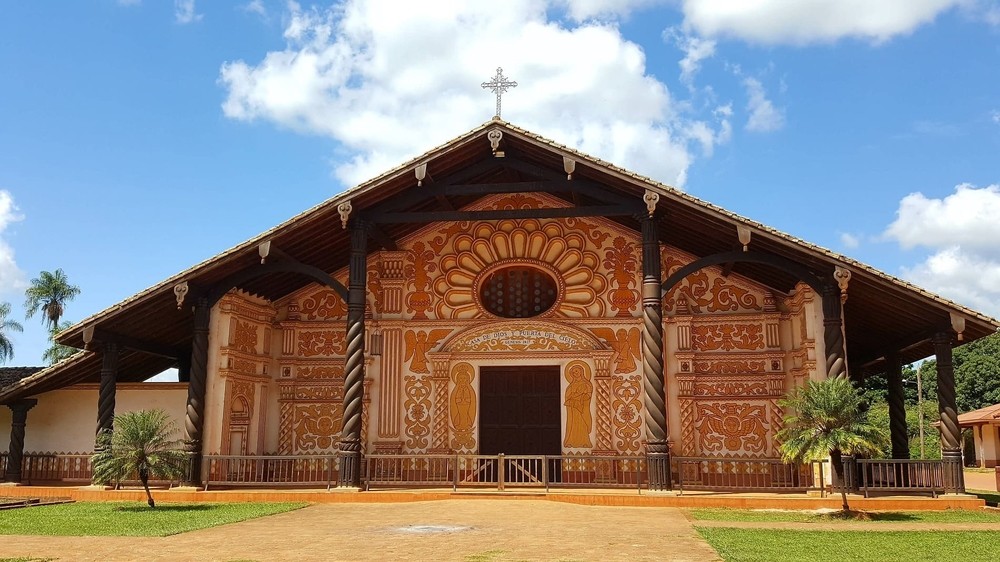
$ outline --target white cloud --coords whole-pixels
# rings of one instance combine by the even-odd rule
[[[179,24],[184,25],[199,21],[203,19],[203,14],[196,13],[195,0],[175,0],[174,4],[175,10],[175,21]]]
[[[241,7],[246,13],[254,14],[262,18],[268,18],[267,10],[262,0],[253,0]]]
[[[712,57],[715,53],[716,44],[714,40],[703,38],[683,32],[675,28],[669,28],[664,31],[664,38],[673,40],[677,46],[684,54],[684,58],[678,63],[681,70],[680,77],[681,82],[689,87],[693,86],[694,77],[700,69],[702,61]]]
[[[747,108],[749,115],[746,125],[746,130],[754,132],[769,132],[777,130],[783,127],[785,119],[783,110],[775,107],[772,101],[767,98],[766,93],[760,81],[754,78],[749,77],[744,79],[744,85],[747,91],[748,99]]]
[[[240,121],[265,120],[302,132],[337,139],[348,156],[334,171],[347,185],[362,181],[488,120],[493,112],[492,94],[478,87],[499,67],[520,85],[503,97],[504,118],[558,141],[680,187],[693,158],[688,144],[704,145],[716,126],[715,139],[723,139],[723,118],[701,126],[686,106],[673,99],[666,85],[646,73],[646,58],[640,46],[624,39],[615,24],[590,22],[569,26],[548,19],[546,11],[556,5],[539,0],[510,0],[501,11],[486,3],[453,1],[441,9],[429,10],[421,3],[391,3],[350,0],[331,9],[303,9],[291,3],[285,31],[286,49],[267,53],[260,62],[231,61],[221,67],[219,82],[228,92],[222,108],[226,116]]]
[[[1000,184],[980,188],[967,184],[959,184],[954,193],[941,199],[929,198],[920,193],[909,194],[901,200],[896,219],[885,231],[885,237],[895,240],[904,248],[927,247],[933,252],[924,262],[903,270],[903,275],[919,285],[988,313],[1000,316],[1000,247],[997,243],[1000,237]]]
[[[4,237],[5,232],[12,223],[23,220],[24,216],[20,214],[11,194],[5,190],[0,190],[0,294],[7,293],[18,293],[27,287],[26,277],[23,271],[19,269],[15,261],[14,251]]]
[[[665,0],[560,0],[556,3],[561,5],[565,8],[568,15],[577,22],[592,19],[625,17],[635,10],[652,5],[665,3]]]
[[[840,235],[840,242],[842,246],[848,249],[854,249],[860,246],[860,238],[856,235],[850,233],[842,232]]]
[[[991,120],[996,124],[1000,124],[1000,111],[996,110],[992,110],[990,116]]]
[[[940,199],[929,198],[921,193],[912,193],[901,199],[896,219],[887,229],[885,234],[908,249],[918,246],[933,248],[947,247],[955,245],[987,251],[992,250],[1000,259],[1000,247],[997,243],[1000,237],[1000,186],[996,184],[981,188],[968,184],[959,184],[954,193]]]
[[[726,36],[766,44],[784,43],[801,44],[835,41],[846,36],[882,43],[897,35],[910,33],[920,26],[932,21],[941,13],[957,6],[972,6],[975,0],[722,0],[684,0],[682,8],[685,16],[685,25],[706,37]]]

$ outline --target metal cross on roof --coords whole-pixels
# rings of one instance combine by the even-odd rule
[[[481,83],[481,87],[485,89],[489,89],[496,94],[496,117],[500,117],[501,113],[501,98],[502,94],[506,93],[509,88],[518,87],[517,81],[511,81],[502,75],[502,67],[498,67],[495,75],[490,81]]]

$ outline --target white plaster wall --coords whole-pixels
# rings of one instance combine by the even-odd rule
[[[98,384],[82,384],[65,389],[44,393],[37,396],[38,404],[28,412],[25,430],[25,452],[88,453],[93,451],[97,419]],[[183,424],[187,398],[187,383],[124,383],[119,385],[116,395],[116,413],[145,409],[162,409],[174,420],[178,432],[174,435],[178,439],[183,439]],[[8,450],[11,421],[10,409],[4,407],[0,413],[0,450]]]
[[[982,449],[983,457],[986,461],[986,466],[991,467],[996,466],[1000,460],[1000,426],[990,425],[983,426],[983,438]]]

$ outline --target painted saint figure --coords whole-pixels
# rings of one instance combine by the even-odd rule
[[[566,391],[564,404],[566,405],[566,423],[565,436],[563,444],[565,448],[592,448],[592,443],[590,436],[592,425],[592,417],[590,405],[593,391],[593,386],[590,380],[590,373],[587,365],[581,362],[573,362],[567,366],[566,377],[569,382]]]
[[[451,393],[450,410],[450,415],[454,433],[452,444],[453,449],[475,449],[475,442],[473,432],[477,410],[477,402],[475,392],[471,383],[474,376],[474,368],[469,363],[459,363],[453,368],[452,376],[455,386]]]

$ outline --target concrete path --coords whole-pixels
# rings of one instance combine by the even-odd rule
[[[681,510],[672,508],[594,507],[533,500],[499,501],[467,499],[399,504],[321,504],[269,517],[167,537],[63,537],[9,536],[0,538],[0,558],[20,556],[49,557],[64,560],[98,560],[104,562],[142,560],[415,560],[493,562],[513,560],[541,560],[718,561],[720,556],[699,536]]]

